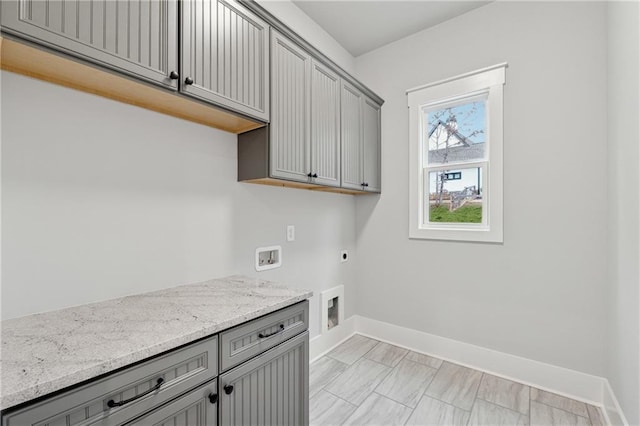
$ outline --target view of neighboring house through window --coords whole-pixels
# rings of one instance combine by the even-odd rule
[[[424,187],[429,193],[425,200],[424,212],[428,217],[424,218],[425,222],[456,223],[483,223],[482,188],[482,172],[486,165],[485,156],[485,131],[486,125],[485,108],[486,94],[472,99],[464,99],[462,104],[456,103],[445,106],[424,107],[423,111],[427,125],[423,127],[423,139],[428,141],[423,147],[425,175],[429,182]]]
[[[421,238],[497,242],[502,242],[502,142],[503,91],[506,64],[495,66],[407,91],[410,117],[410,238]]]

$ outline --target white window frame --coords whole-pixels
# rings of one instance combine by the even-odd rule
[[[455,77],[407,90],[409,113],[409,192],[409,238],[499,243],[503,243],[503,89],[507,64],[503,63]],[[428,140],[422,140],[423,130],[425,126],[423,108],[441,104],[445,105],[452,104],[459,100],[486,94],[486,126],[485,159],[460,163],[450,163],[426,167],[423,163],[423,144],[428,144]],[[428,182],[428,172],[447,169],[468,167],[481,167],[483,179],[483,197],[482,223],[437,223],[424,221],[426,196],[425,186]]]

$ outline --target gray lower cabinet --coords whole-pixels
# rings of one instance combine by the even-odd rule
[[[347,188],[379,193],[381,189],[381,156],[380,105],[365,95],[360,91],[348,83],[343,82],[341,97],[341,127],[342,149],[342,187]]]
[[[165,405],[127,424],[127,426],[217,426],[217,381],[214,380]]]
[[[10,33],[99,64],[177,90],[177,80],[171,78],[172,72],[178,73],[177,4],[176,0],[119,0],[115,1],[93,0],[2,0],[0,4],[0,23],[3,32]]]
[[[219,424],[223,426],[264,425],[280,425],[303,426],[309,424],[308,409],[309,384],[308,379],[309,358],[308,347],[308,331],[305,332],[257,356],[243,364],[219,376],[220,389],[219,398]]]
[[[191,96],[216,103],[265,121],[269,121],[269,25],[256,15],[245,8],[234,0],[192,0],[181,2],[181,91]]]
[[[2,426],[118,426],[122,425],[153,426],[215,426],[219,422],[223,425],[282,425],[301,426],[308,425],[309,336],[308,331],[309,303],[305,300],[204,339],[42,400],[2,415]]]
[[[126,423],[147,412],[168,402],[201,384],[214,379],[218,371],[218,340],[216,336],[171,352],[84,385],[62,393],[3,416],[2,426],[114,426]]]

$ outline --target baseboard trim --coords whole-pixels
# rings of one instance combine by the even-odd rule
[[[349,338],[356,333],[356,316],[352,316],[342,321],[341,325],[337,326],[326,332],[311,339],[309,348],[310,356],[310,362],[312,362],[324,355],[341,343]]]
[[[609,425],[616,426],[628,426],[629,424],[625,417],[611,386],[608,379],[603,379],[604,383],[603,402],[603,411]]]
[[[505,353],[431,334],[383,322],[362,316],[354,315],[344,321],[342,325],[324,334],[317,336],[310,341],[310,360],[317,359],[354,334],[359,334],[468,367],[584,402],[601,407],[611,426],[628,425],[607,379],[573,370]]]

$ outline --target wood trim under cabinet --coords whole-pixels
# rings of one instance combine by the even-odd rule
[[[322,186],[315,184],[310,184],[271,178],[261,178],[255,179],[244,180],[240,182],[274,186],[302,189],[323,192],[328,192],[352,195],[375,195],[376,193],[371,192],[354,190],[337,187]]]
[[[69,58],[4,37],[0,37],[0,69],[13,72],[122,102],[219,129],[236,134],[263,127],[264,123],[248,119],[215,107],[206,105],[178,94],[163,90],[80,62]]]

